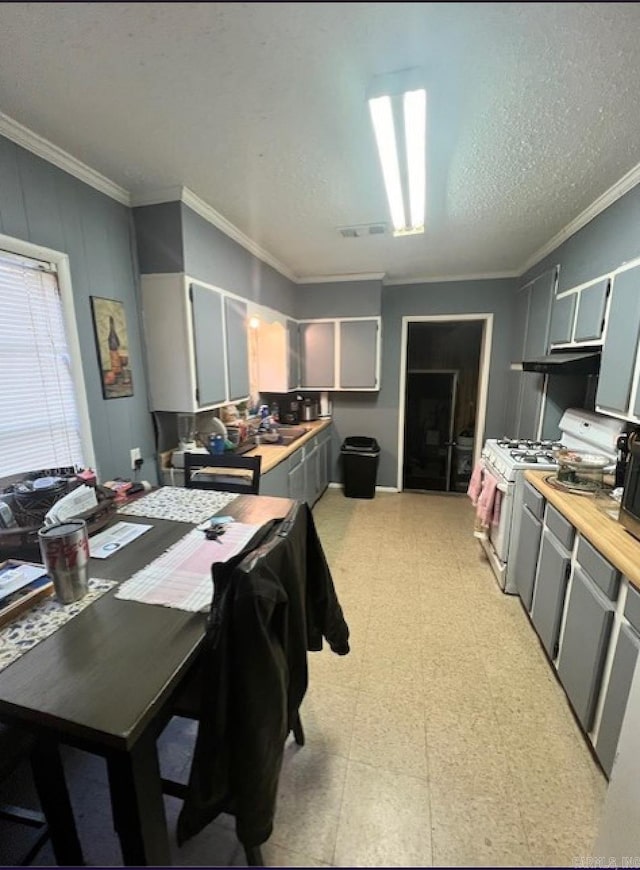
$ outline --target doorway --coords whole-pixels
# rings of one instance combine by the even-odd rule
[[[492,315],[404,318],[403,337],[399,447],[398,489],[443,492],[466,492],[473,467],[480,450],[483,435]]]

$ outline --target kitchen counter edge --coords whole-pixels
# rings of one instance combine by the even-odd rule
[[[251,457],[260,455],[262,457],[261,474],[266,474],[290,456],[307,443],[320,432],[328,428],[333,422],[331,418],[324,418],[320,420],[306,422],[299,425],[309,429],[307,433],[286,446],[274,444],[262,444],[242,455]]]
[[[525,477],[589,542],[619,570],[626,576],[636,589],[640,590],[640,543],[616,520],[609,515],[607,511],[618,511],[619,505],[610,498],[578,495],[560,491],[546,482],[547,472],[526,470]]]

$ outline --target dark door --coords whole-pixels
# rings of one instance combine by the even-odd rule
[[[457,372],[408,371],[406,381],[407,385],[406,394],[407,424],[405,428],[404,463],[404,488],[443,491],[449,491],[451,487],[453,433]]]

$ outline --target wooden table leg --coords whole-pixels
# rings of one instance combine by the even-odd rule
[[[61,866],[78,866],[84,864],[84,860],[66,782],[58,745],[55,741],[40,738],[31,754],[31,764],[35,785],[47,824],[56,861]]]
[[[171,864],[171,859],[158,758],[155,740],[144,735],[129,752],[111,752],[107,758],[114,825],[120,840],[124,864],[130,866],[166,866]]]

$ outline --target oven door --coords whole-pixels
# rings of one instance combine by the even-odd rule
[[[489,528],[487,538],[481,541],[482,546],[500,586],[504,591],[506,580],[506,572],[511,530],[511,523],[513,512],[514,483],[506,480],[492,469],[486,468],[486,472],[491,474],[498,479],[498,489],[501,494],[500,516],[498,524]]]

